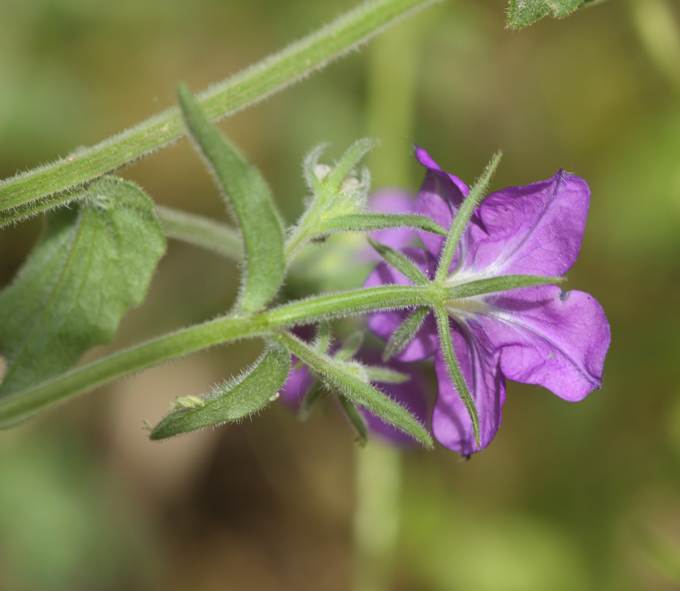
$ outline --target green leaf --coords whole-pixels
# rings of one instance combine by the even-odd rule
[[[363,344],[365,335],[363,331],[356,331],[347,338],[334,356],[337,359],[341,361],[347,361],[353,358],[357,353]]]
[[[130,307],[139,305],[143,301],[158,261],[165,251],[165,238],[154,211],[154,204],[139,187],[132,183],[113,177],[106,177],[90,185],[80,207],[59,209],[50,215],[47,228],[13,283],[0,294],[0,353],[6,357],[9,367],[0,388],[1,395],[22,389],[61,372],[73,365],[86,350],[95,345],[108,342],[112,339],[123,316]]]
[[[318,350],[324,353],[328,352],[332,344],[332,336],[330,322],[321,322],[318,326],[314,339],[313,346]]]
[[[355,405],[348,399],[344,396],[340,395],[338,398],[341,408],[350,423],[356,432],[357,436],[357,442],[362,448],[366,445],[368,437],[368,428],[365,420]]]
[[[360,232],[399,227],[410,227],[419,229],[446,237],[447,232],[429,217],[415,214],[390,214],[368,213],[355,213],[342,215],[324,220],[320,225],[317,231],[319,235],[330,233],[356,231]]]
[[[430,311],[428,308],[419,308],[408,316],[390,337],[387,343],[382,356],[383,361],[387,361],[403,350],[408,343],[414,338]]]
[[[419,421],[400,405],[361,378],[355,365],[337,361],[330,357],[320,353],[290,333],[284,333],[279,337],[288,350],[308,366],[329,387],[337,390],[352,402],[361,406],[409,435],[427,447],[432,447],[432,440],[428,432]]]
[[[181,403],[154,428],[150,435],[151,440],[159,440],[203,428],[237,421],[258,412],[271,402],[285,382],[291,367],[290,354],[282,347],[273,343],[253,366],[236,379],[220,384],[197,405],[195,397],[186,397],[177,401],[189,399],[191,404]]]
[[[401,384],[410,380],[410,375],[385,367],[379,366],[372,366],[363,366],[370,381],[376,383],[380,383]]]
[[[507,23],[509,28],[516,29],[521,29],[534,23],[544,17],[550,15],[556,18],[561,18],[570,14],[586,3],[589,0],[510,0],[507,12]]]
[[[258,170],[247,162],[236,149],[219,132],[211,122],[186,87],[181,86],[178,91],[179,101],[187,128],[210,166],[241,229],[244,245],[245,257],[242,288],[237,306],[247,313],[263,309],[276,295],[283,281],[285,272],[284,239],[283,227],[268,187]]]
[[[434,310],[436,319],[439,338],[442,353],[447,365],[450,376],[459,394],[465,405],[471,420],[474,436],[478,446],[480,443],[480,438],[479,419],[477,410],[474,401],[466,383],[458,362],[453,345],[453,339],[448,315],[445,309],[437,306]]]
[[[373,248],[380,256],[384,258],[387,263],[413,282],[418,285],[424,285],[428,283],[429,279],[421,269],[408,257],[402,253],[376,241],[369,238],[368,241]]]
[[[296,416],[302,421],[306,421],[310,416],[314,407],[317,403],[326,393],[322,385],[317,381],[315,381],[304,397]]]

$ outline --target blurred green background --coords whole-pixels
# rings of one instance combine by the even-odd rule
[[[222,127],[265,172],[289,221],[301,212],[305,193],[299,161],[316,144],[329,141],[334,155],[359,136],[378,135],[383,142],[372,158],[376,186],[395,185],[417,188],[420,172],[409,156],[412,142],[426,146],[444,166],[471,181],[498,147],[506,152],[495,186],[545,179],[561,166],[585,177],[593,189],[591,213],[581,258],[569,275],[570,285],[593,293],[606,308],[614,332],[603,388],[580,405],[569,405],[539,389],[510,384],[502,431],[489,449],[465,463],[448,451],[403,451],[398,536],[391,589],[429,591],[660,590],[680,588],[680,94],[679,3],[657,0],[609,1],[562,21],[544,21],[522,32],[505,31],[503,2],[448,1],[402,24],[376,42],[289,90],[226,121]],[[242,590],[344,590],[351,586],[355,447],[351,431],[331,406],[301,424],[281,407],[243,424],[160,444],[148,443],[141,420],[157,420],[176,396],[197,393],[238,370],[259,352],[255,342],[206,353],[132,377],[0,436],[0,587],[1,591],[145,589]],[[178,80],[197,90],[257,60],[354,5],[354,1],[120,0],[112,4],[82,0],[2,0],[0,6],[0,176],[5,177],[106,137],[171,104]],[[236,265],[174,242],[161,264],[146,305],[127,316],[114,348],[220,313],[233,301],[238,279]],[[200,162],[184,142],[125,170],[159,202],[223,219],[223,206]],[[39,220],[0,232],[0,285],[10,280],[40,231]],[[363,278],[346,260],[331,262],[320,249],[312,262],[323,262],[323,285],[359,285]]]

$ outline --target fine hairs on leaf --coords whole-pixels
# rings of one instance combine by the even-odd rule
[[[321,322],[318,326],[314,339],[313,346],[318,350],[324,353],[328,353],[333,342],[333,339],[331,331],[331,326],[329,322]]]
[[[61,209],[50,215],[46,230],[12,284],[0,293],[0,353],[7,358],[8,370],[0,388],[0,394],[5,395],[32,385],[66,370],[90,347],[111,341],[122,318],[129,308],[139,305],[144,299],[157,264],[165,251],[165,239],[150,198],[136,184],[113,177],[105,177],[89,186],[85,200],[79,206]]]
[[[186,397],[178,400],[183,401],[154,428],[150,435],[151,440],[163,439],[199,429],[238,421],[259,411],[272,402],[287,378],[291,365],[290,356],[285,348],[275,343],[269,343],[267,349],[254,365],[237,378],[218,385],[204,398]]]
[[[274,204],[269,188],[257,169],[246,162],[234,146],[225,140],[203,111],[198,103],[185,86],[179,86],[178,96],[183,116],[189,131],[209,165],[240,227],[244,244],[244,259],[242,285],[237,307],[244,312],[253,312],[264,308],[276,295],[284,279],[286,263],[284,253],[284,233],[282,223]]]
[[[429,279],[425,274],[413,261],[400,251],[395,250],[388,246],[380,243],[368,237],[369,243],[376,252],[391,266],[415,284],[420,285],[428,284]]]
[[[386,395],[359,377],[354,367],[350,367],[344,362],[339,362],[328,356],[320,353],[293,335],[284,332],[279,337],[282,344],[293,354],[309,367],[328,387],[333,388],[349,399],[352,403],[360,405],[385,421],[411,436],[426,447],[432,447],[432,441],[431,437],[423,425],[404,408]]]
[[[526,27],[547,16],[551,15],[556,18],[561,18],[567,16],[589,1],[590,0],[510,0],[507,9],[507,24],[509,28],[516,29],[520,29]]]

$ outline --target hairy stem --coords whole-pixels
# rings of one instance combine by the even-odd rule
[[[242,261],[242,248],[240,235],[238,231],[225,224],[213,220],[209,218],[162,206],[157,206],[156,211],[167,237],[172,239],[177,240],[211,251],[233,261]]]
[[[273,94],[300,80],[367,41],[383,29],[404,17],[435,2],[437,0],[374,0],[364,3],[322,28],[275,54],[199,94],[200,103],[212,120],[232,114]],[[46,197],[84,184],[102,175],[117,169],[177,140],[184,132],[179,110],[175,108],[165,111],[118,135],[50,164],[0,182],[0,220],[3,212],[36,202]]]
[[[426,305],[433,299],[429,289],[410,286],[384,286],[368,289],[360,289],[318,296],[295,301],[264,312],[246,316],[227,316],[164,335],[74,369],[50,380],[0,399],[0,425],[8,425],[24,418],[44,407],[70,398],[108,383],[116,379],[168,361],[182,357],[194,352],[241,339],[270,335],[281,329],[301,324],[309,324],[328,318],[360,314],[377,310],[403,308]]]

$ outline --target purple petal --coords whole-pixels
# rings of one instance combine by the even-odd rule
[[[492,307],[488,313],[478,315],[467,322],[477,334],[483,334],[500,353],[500,367],[506,378],[524,383],[542,385],[564,400],[573,402],[580,401],[592,391],[601,386],[604,361],[610,342],[610,327],[602,307],[591,295],[578,291],[562,292],[557,286],[541,286],[514,290],[484,300]]]
[[[417,159],[426,169],[426,175],[418,194],[415,205],[415,212],[431,218],[445,229],[449,228],[455,213],[469,191],[467,185],[456,176],[444,172],[441,168],[423,148],[416,147],[415,154]],[[434,256],[438,255],[444,241],[443,237],[419,230],[418,235],[430,253]]]
[[[436,348],[436,327],[431,316],[428,316],[412,341],[396,356],[399,361],[410,361],[421,360],[431,356]],[[368,316],[368,326],[374,334],[387,341],[393,333],[411,312],[407,311],[390,311],[374,313]],[[365,287],[373,287],[388,284],[397,284],[404,285],[411,284],[410,280],[393,268],[385,263],[380,263],[371,273],[364,284]],[[407,248],[402,251],[423,270],[428,277],[433,277],[436,266],[436,262],[429,254],[422,250],[413,248]]]
[[[299,362],[300,361],[293,355],[291,359],[292,364],[292,368],[285,383],[279,393],[280,399],[283,404],[294,410],[297,410],[314,382],[314,378],[308,368]],[[312,341],[314,337],[315,329],[313,325],[303,325],[292,328],[292,331],[296,336],[308,342]]]
[[[469,187],[462,179],[450,173],[446,173],[440,166],[424,148],[415,145],[414,154],[419,163],[429,171],[439,173],[443,173],[456,187],[461,195],[455,205],[459,205],[462,200],[469,192]]]
[[[279,393],[281,402],[293,410],[297,410],[300,406],[304,398],[314,382],[314,378],[306,366],[301,365],[296,367],[294,364],[294,367],[290,372],[286,381]],[[293,357],[292,362],[295,364],[299,363],[297,359]]]
[[[386,366],[411,377],[408,381],[400,384],[376,384],[377,388],[404,407],[423,424],[427,424],[427,413],[428,409],[427,398],[427,388],[424,378],[416,365],[412,364],[407,364],[390,361]],[[409,436],[364,409],[360,409],[371,431],[391,443],[402,445],[414,444],[414,440]],[[371,362],[375,364],[381,363],[375,356],[371,356]]]
[[[435,358],[435,369],[438,381],[438,394],[432,421],[433,434],[442,445],[464,456],[468,456],[488,446],[499,429],[502,417],[502,407],[505,401],[505,381],[498,368],[498,354],[483,335],[477,335],[452,323],[452,328],[454,349],[464,377],[478,412],[480,428],[480,446],[476,443],[470,418],[467,409],[449,375],[448,366],[439,350]]]
[[[369,197],[368,206],[369,211],[377,213],[400,214],[413,214],[415,203],[413,196],[408,192],[398,189],[382,189]],[[407,246],[415,240],[417,233],[413,228],[390,228],[371,232],[370,236],[377,241],[398,250]],[[369,260],[380,260],[380,256],[371,249]]]
[[[466,266],[475,270],[492,269],[494,274],[529,274],[559,276],[565,273],[573,264],[579,252],[585,227],[590,195],[589,187],[582,178],[559,170],[551,179],[524,186],[512,187],[493,193],[483,201],[477,213],[480,226],[469,226],[469,253],[466,257]]]
[[[449,228],[462,202],[469,193],[469,188],[460,178],[444,171],[423,148],[416,148],[416,157],[427,170],[424,181],[419,191],[415,207],[416,213],[430,217],[445,229]],[[419,230],[418,235],[427,249],[433,256],[437,257],[446,238]],[[460,252],[471,248],[469,242],[472,235],[467,231],[462,240],[459,249],[452,262],[452,268],[457,267],[460,256]],[[479,223],[474,213],[469,226],[474,226]]]

